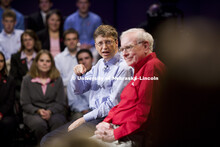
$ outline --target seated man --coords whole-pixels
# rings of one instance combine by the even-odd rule
[[[133,67],[135,71],[133,80],[125,87],[121,95],[121,99],[120,103],[111,109],[108,115],[103,122],[99,123],[96,127],[95,136],[94,138],[98,138],[105,146],[110,146],[123,145],[127,146],[138,145],[138,143],[142,144],[142,142],[135,141],[131,140],[127,141],[120,141],[126,137],[130,139],[134,137],[139,132],[145,130],[152,108],[152,102],[159,91],[159,81],[161,77],[164,73],[165,67],[163,63],[157,58],[155,53],[152,52],[153,46],[153,39],[151,35],[142,29],[130,29],[130,30],[123,32],[121,36],[121,46],[120,51],[128,65]]]
[[[74,73],[71,80],[71,85],[72,91],[76,94],[82,94],[90,90],[89,101],[89,107],[91,111],[87,113],[80,118],[75,121],[71,124],[67,124],[61,128],[54,131],[45,136],[41,141],[41,147],[52,138],[63,133],[67,133],[67,129],[73,133],[76,132],[75,129],[80,132],[86,128],[88,133],[88,137],[94,135],[95,125],[102,121],[107,116],[110,109],[119,103],[120,99],[120,95],[125,86],[129,83],[129,80],[122,80],[119,78],[129,78],[133,75],[133,71],[131,67],[127,66],[124,60],[118,52],[118,34],[116,30],[112,26],[106,25],[100,25],[96,30],[94,34],[95,43],[96,49],[103,58],[104,59],[100,59],[96,65],[92,67],[90,71],[86,73],[87,69],[83,64],[79,64],[74,67]]]
[[[68,104],[70,108],[71,112],[71,120],[77,119],[81,117],[88,112],[89,112],[89,96],[90,92],[88,91],[80,95],[76,95],[72,92],[70,83],[69,85],[68,83],[67,88]],[[87,71],[86,72],[90,71],[91,67],[92,69],[92,64],[93,58],[92,53],[87,49],[82,49],[77,52],[76,57],[79,64],[83,64],[86,68]]]

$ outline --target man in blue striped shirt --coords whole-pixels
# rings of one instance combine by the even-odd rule
[[[88,73],[86,68],[83,64],[79,64],[74,67],[74,73],[70,81],[72,90],[75,94],[82,94],[85,92],[90,91],[89,100],[89,107],[91,111],[87,113],[80,118],[75,121],[72,121],[72,124],[69,123],[61,128],[54,131],[50,133],[43,138],[41,142],[41,146],[44,146],[46,142],[59,135],[67,131],[67,126],[70,133],[82,134],[82,131],[86,130],[86,136],[90,136],[94,135],[95,125],[102,121],[108,114],[111,108],[118,104],[120,100],[120,95],[125,86],[129,83],[129,80],[121,80],[126,78],[118,78],[118,77],[128,77],[128,79],[133,76],[133,69],[127,65],[123,58],[118,52],[118,34],[116,30],[112,26],[106,25],[100,25],[96,30],[94,34],[95,44],[96,49],[103,58],[99,60],[95,66],[94,65]]]

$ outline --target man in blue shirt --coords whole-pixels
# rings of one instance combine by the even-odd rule
[[[89,99],[90,91],[88,91],[82,94],[78,95],[74,94],[71,89],[71,84],[70,82],[67,86],[68,104],[71,111],[71,120],[77,119],[81,117],[85,114],[89,112]],[[79,64],[83,64],[86,68],[87,71],[86,72],[90,71],[92,67],[93,57],[92,53],[87,49],[82,49],[77,52],[76,57]]]
[[[93,47],[94,47],[94,43],[93,34],[97,27],[102,24],[101,18],[96,14],[92,12],[89,11],[90,4],[90,0],[77,0],[76,6],[77,4],[78,9],[77,11],[66,18],[64,25],[64,30],[66,30],[70,28],[73,28],[77,30],[79,34],[80,38],[80,48],[83,49],[89,49]]]
[[[71,124],[69,123],[61,128],[54,131],[45,136],[41,141],[41,146],[43,146],[52,138],[63,133],[67,131],[67,126],[69,131],[72,133],[76,133],[80,132],[85,129],[87,130],[88,136],[93,136],[95,129],[95,125],[102,121],[108,114],[109,110],[120,102],[120,95],[125,86],[130,82],[127,80],[133,76],[133,68],[129,67],[121,56],[118,52],[118,34],[116,30],[112,26],[106,25],[100,25],[96,30],[94,34],[95,43],[96,49],[103,58],[99,60],[97,64],[88,72],[86,68],[83,64],[79,64],[74,67],[74,73],[71,79],[71,83],[72,91],[76,94],[81,94],[87,91],[90,91],[89,100],[89,107],[91,111],[87,113],[82,117],[78,119]]]
[[[16,23],[15,28],[18,29],[24,30],[25,26],[24,28],[24,17],[21,13],[16,10],[10,7],[12,6],[10,5],[12,1],[13,0],[0,0],[0,20],[2,20],[2,15],[5,10],[9,9],[15,12],[16,16]],[[0,23],[0,30],[1,32],[3,28],[3,24],[1,23]]]
[[[20,49],[21,45],[20,41],[20,37],[23,32],[23,30],[14,29],[16,21],[16,14],[11,10],[5,10],[2,17],[2,21],[4,28],[0,34],[0,51],[2,51],[4,53],[6,60],[10,61],[8,60],[10,59],[12,54],[17,52]]]
[[[64,42],[66,46],[66,47],[63,52],[62,52],[55,56],[55,58],[54,58],[56,66],[59,71],[63,81],[64,87],[66,87],[70,80],[73,73],[73,67],[79,63],[77,63],[76,54],[78,49],[77,45],[79,41],[79,37],[78,32],[74,29],[69,29],[65,31],[63,37],[64,35]]]

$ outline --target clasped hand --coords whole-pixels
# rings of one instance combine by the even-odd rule
[[[97,129],[97,131],[96,129],[95,134],[98,139],[102,139],[102,140],[107,142],[111,142],[115,141],[114,133],[114,129],[110,123],[104,122],[99,123],[96,127]]]

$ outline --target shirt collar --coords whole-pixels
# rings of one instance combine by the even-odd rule
[[[21,55],[20,59],[26,59],[27,56],[26,55],[23,50],[21,53]],[[33,60],[36,56],[36,52],[34,50],[32,57]]]
[[[114,56],[115,57],[113,57],[108,61],[103,60],[103,61],[106,66],[113,65],[120,60],[121,57],[118,51]]]
[[[142,66],[148,62],[150,60],[154,58],[156,58],[156,54],[153,52],[148,55],[143,59],[136,63],[135,67],[134,65],[135,73],[136,73],[140,70]]]
[[[7,34],[3,28],[2,33],[4,36],[10,36],[15,34],[15,28],[11,34]]]
[[[64,56],[72,56],[69,51],[67,47],[66,47],[63,52],[64,54]],[[77,50],[78,52],[78,47]]]
[[[78,17],[81,18],[85,18],[89,17],[90,13],[89,11],[86,17],[81,17],[79,13],[79,10],[77,10]]]
[[[38,77],[34,78],[30,81],[33,83],[38,83],[43,84],[40,79],[41,78]],[[47,78],[46,81],[45,85],[49,83],[50,83],[51,79],[49,78]]]

